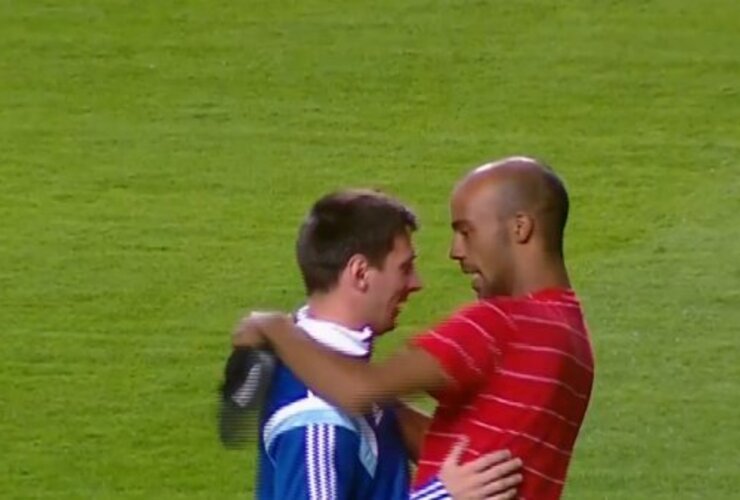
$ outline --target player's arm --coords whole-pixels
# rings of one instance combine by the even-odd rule
[[[357,435],[345,428],[327,424],[314,424],[285,431],[273,440],[268,447],[268,455],[274,465],[275,472],[273,486],[274,498],[280,498],[300,500],[322,500],[328,498],[335,498],[339,500],[349,500],[353,497],[352,487],[355,481],[356,465],[359,442]]]
[[[420,455],[423,439],[431,423],[431,417],[424,412],[405,402],[399,401],[397,405],[393,408],[398,421],[404,444],[410,459],[416,464]]]
[[[245,319],[236,330],[232,339],[234,347],[258,347],[268,344],[275,353],[306,385],[326,399],[351,414],[360,415],[370,411],[373,403],[389,403],[404,395],[441,389],[452,382],[435,358],[422,349],[414,348],[402,350],[383,362],[369,363],[342,355],[325,347],[308,337],[303,330],[295,326],[291,317],[277,314],[265,314]]]

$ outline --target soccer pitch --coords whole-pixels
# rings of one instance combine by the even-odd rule
[[[470,297],[468,281],[448,258],[447,196],[455,180],[471,166],[509,154],[529,154],[548,160],[565,178],[573,201],[566,246],[573,280],[584,301],[596,348],[597,378],[590,410],[573,458],[566,499],[736,499],[740,488],[740,343],[740,5],[736,0],[574,1],[353,1],[0,1],[0,321],[0,497],[10,499],[251,499],[255,452],[222,450],[216,439],[214,397],[234,322],[250,307],[293,308],[301,303],[302,290],[292,252],[296,228],[312,201],[326,191],[343,186],[376,186],[401,197],[417,210],[423,223],[417,241],[426,289],[408,304],[397,332],[382,339],[380,356]]]

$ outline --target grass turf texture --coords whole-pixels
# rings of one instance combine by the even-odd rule
[[[246,307],[295,307],[302,293],[292,251],[296,227],[312,199],[334,187],[368,185],[386,189],[413,204],[422,218],[420,267],[428,289],[408,305],[398,332],[382,340],[381,355],[470,296],[467,281],[445,257],[448,241],[446,197],[453,182],[466,169],[490,158],[518,152],[537,155],[553,163],[566,179],[574,201],[567,248],[574,281],[586,304],[597,352],[598,376],[590,412],[572,464],[566,499],[731,499],[740,490],[737,412],[740,390],[737,332],[740,321],[740,133],[737,53],[740,11],[735,1],[559,2],[256,2],[1,1],[0,6],[0,215],[3,227],[0,243],[0,354],[0,490],[4,499],[245,498],[253,482],[254,452],[224,452],[216,441],[213,400],[233,323]]]

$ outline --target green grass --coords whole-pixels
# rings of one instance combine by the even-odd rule
[[[399,333],[383,341],[383,352],[469,297],[467,282],[445,258],[448,239],[446,197],[455,179],[468,168],[491,158],[522,152],[546,158],[565,176],[574,201],[567,246],[573,278],[586,303],[597,352],[597,380],[592,405],[573,461],[566,499],[732,499],[740,489],[737,408],[740,398],[740,141],[739,6],[732,0],[505,2],[157,1],[0,1],[0,320],[2,324],[0,378],[0,490],[4,499],[245,498],[253,482],[254,453],[222,451],[214,437],[214,393],[234,321],[248,307],[292,307],[300,303],[301,289],[291,253],[297,224],[314,198],[335,187],[364,184],[384,188],[416,206],[424,226],[418,238],[427,290],[408,306]]]

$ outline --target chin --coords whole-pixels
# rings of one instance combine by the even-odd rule
[[[395,321],[391,321],[390,323],[386,323],[371,327],[375,336],[381,336],[395,329],[396,325]]]
[[[491,291],[490,289],[482,288],[475,288],[474,290],[478,299],[482,300],[485,299],[490,298],[496,295],[496,294]]]

